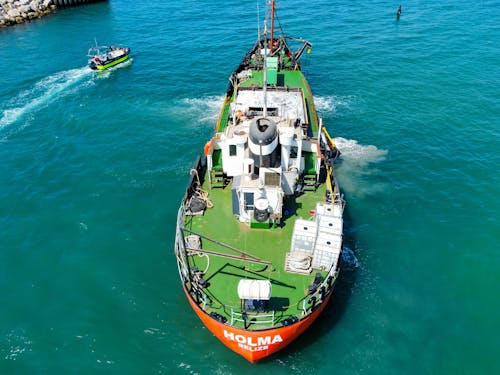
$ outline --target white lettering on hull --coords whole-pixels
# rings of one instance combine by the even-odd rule
[[[252,352],[262,351],[270,349],[269,348],[269,346],[257,346],[255,347],[242,344],[237,345],[242,349]]]
[[[282,337],[278,334],[271,336],[270,335],[264,336],[258,336],[255,341],[254,337],[237,334],[224,330],[224,337],[228,340],[237,342],[239,347],[252,352],[257,351],[267,350],[270,345],[278,343],[283,342]]]

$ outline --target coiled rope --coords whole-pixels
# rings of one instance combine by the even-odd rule
[[[306,273],[310,273],[312,269],[311,262],[311,257],[297,252],[293,252],[289,254],[287,265],[288,263],[289,272]]]
[[[201,188],[201,185],[198,173],[198,171],[194,168],[190,170],[190,174],[195,174],[196,176],[197,181],[197,185],[193,195],[190,199],[197,198],[205,202],[207,208],[212,208],[213,204],[209,197],[209,193]]]
[[[209,268],[210,263],[210,259],[208,255],[197,250],[202,250],[201,239],[198,235],[189,235],[185,237],[185,243],[187,247],[188,255],[196,255],[200,257],[205,257],[207,263],[204,271],[202,271],[202,274],[206,274]]]

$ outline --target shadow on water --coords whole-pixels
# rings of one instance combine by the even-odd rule
[[[350,217],[347,206],[344,212],[344,226],[343,249],[353,257],[350,259],[341,259],[341,271],[337,280],[335,286],[331,299],[325,309],[311,326],[299,337],[293,342],[282,350],[271,356],[260,361],[263,363],[273,362],[277,359],[283,359],[295,352],[301,351],[306,347],[313,345],[318,345],[318,339],[326,334],[330,334],[335,327],[345,314],[351,296],[355,285],[359,268],[355,257],[357,252],[355,233],[350,229],[355,227]]]

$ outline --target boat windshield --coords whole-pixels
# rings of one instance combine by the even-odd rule
[[[112,49],[111,47],[107,46],[97,46],[89,48],[88,53],[88,57],[92,57],[109,53]]]

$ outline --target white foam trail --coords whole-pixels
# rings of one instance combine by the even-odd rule
[[[31,351],[32,342],[25,334],[24,329],[16,329],[6,334],[6,336],[0,337],[3,347],[1,351],[4,356],[4,360],[16,361],[26,351]]]
[[[360,166],[366,166],[370,163],[378,162],[384,160],[386,155],[387,155],[388,151],[383,149],[379,149],[373,145],[363,145],[359,144],[356,140],[347,139],[340,137],[336,137],[338,138],[334,138],[334,142],[338,149],[341,151],[342,155],[341,156],[343,160],[358,164]]]
[[[359,196],[363,196],[372,195],[384,191],[386,187],[383,182],[375,181],[370,176],[378,173],[378,170],[373,164],[384,160],[388,152],[387,150],[379,149],[373,145],[363,145],[354,140],[339,137],[334,139],[334,142],[341,153],[341,164],[338,173],[340,183],[343,190]]]
[[[348,270],[354,270],[354,269],[359,267],[359,262],[353,250],[346,246],[343,246],[342,256],[343,264],[344,268]]]
[[[323,113],[334,112],[336,108],[335,105],[334,97],[332,96],[321,97],[315,96],[314,98],[314,102],[316,110]]]
[[[333,113],[342,107],[350,108],[352,102],[354,97],[346,96],[314,96],[315,107],[317,111],[323,114]]]
[[[89,67],[84,67],[58,72],[35,83],[33,87],[20,93],[6,104],[11,107],[3,110],[2,116],[0,119],[0,129],[17,121],[17,120],[51,102],[62,95],[64,91],[70,88],[86,76],[90,76],[92,72]]]
[[[186,98],[181,100],[181,105],[189,107],[189,113],[196,119],[198,123],[214,123],[218,118],[224,100],[224,96],[210,96],[203,98]]]

